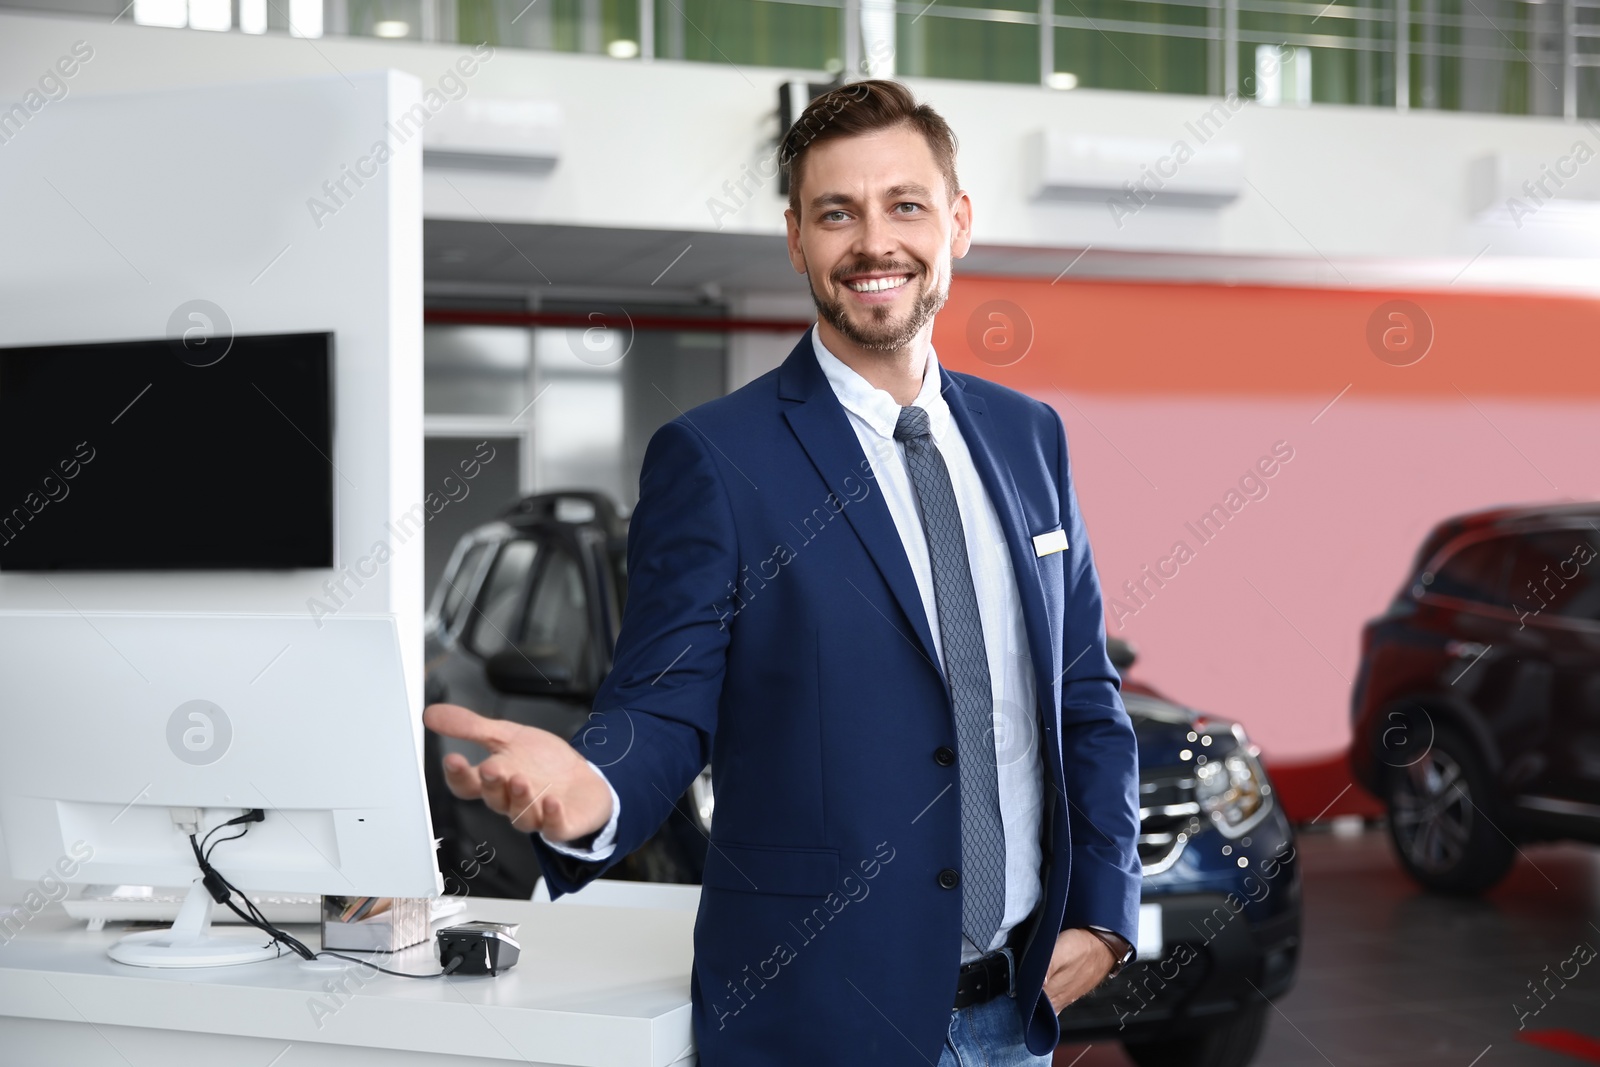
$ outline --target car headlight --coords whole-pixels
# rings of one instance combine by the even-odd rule
[[[1245,749],[1237,749],[1224,756],[1210,760],[1195,768],[1197,801],[1214,826],[1227,837],[1237,837],[1254,825],[1269,807],[1271,790],[1258,763]]]

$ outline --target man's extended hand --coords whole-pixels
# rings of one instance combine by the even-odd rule
[[[1085,929],[1073,928],[1061,932],[1056,939],[1043,988],[1056,1014],[1100,984],[1110,972],[1116,961],[1109,947],[1099,938]]]
[[[436,733],[481,744],[491,755],[475,766],[461,754],[446,755],[442,765],[450,791],[464,799],[482,799],[490,809],[510,817],[513,827],[526,832],[541,831],[550,841],[565,842],[599,830],[610,820],[612,795],[605,781],[565,739],[547,731],[511,722],[487,718],[457,705],[435,704],[424,709],[424,724]]]

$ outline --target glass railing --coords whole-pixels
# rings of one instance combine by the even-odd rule
[[[0,0],[0,8],[28,8],[215,31],[357,36],[491,45],[601,55],[624,61],[667,59],[821,71],[828,75],[904,75],[1029,84],[1060,90],[1086,88],[1242,97],[1273,105],[1340,104],[1578,118],[1600,117],[1600,0],[873,0],[132,0]]]

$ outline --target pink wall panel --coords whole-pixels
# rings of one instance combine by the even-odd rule
[[[1496,505],[1600,498],[1600,299],[1444,290],[1404,293],[1335,289],[992,278],[959,277],[934,328],[940,363],[1028,392],[1062,413],[1108,605],[1108,630],[1134,641],[1143,657],[1133,673],[1181,702],[1243,721],[1263,749],[1293,818],[1379,810],[1350,784],[1344,753],[1361,626],[1393,597],[1420,539],[1435,522],[1452,514]],[[1203,539],[1193,528],[1213,504],[1236,508],[1220,531]],[[1239,483],[1276,446],[1293,457],[1272,467],[1273,477]],[[1172,550],[1181,540],[1191,556],[1178,564]],[[1159,587],[1146,569],[1167,571]]]
[[[1107,631],[1130,639],[1142,653],[1137,674],[1178,700],[1243,721],[1274,763],[1305,761],[1341,750],[1348,741],[1349,683],[1355,675],[1360,627],[1396,592],[1417,543],[1435,521],[1450,514],[1492,505],[1600,497],[1600,413],[1591,403],[1442,399],[1360,398],[1352,390],[1323,412],[1328,397],[1241,398],[1064,394],[1039,395],[1063,416],[1107,603]],[[1217,533],[1198,536],[1198,520],[1216,504],[1238,508]],[[1272,477],[1247,477],[1275,447],[1293,458],[1267,465]],[[1193,556],[1178,564],[1173,548],[1183,541]]]

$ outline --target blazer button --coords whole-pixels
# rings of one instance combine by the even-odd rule
[[[938,765],[947,767],[953,764],[955,760],[955,753],[951,748],[944,746],[940,746],[933,752],[933,757]]]
[[[960,882],[960,877],[959,872],[954,869],[947,868],[940,871],[938,878],[938,882],[941,887],[948,890],[956,888]]]

